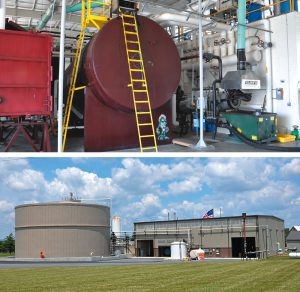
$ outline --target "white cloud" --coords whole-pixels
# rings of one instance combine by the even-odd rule
[[[48,183],[48,193],[53,194],[62,195],[66,195],[72,192],[78,197],[83,198],[95,198],[95,199],[103,197],[115,197],[122,194],[122,193],[118,186],[113,182],[111,178],[100,178],[97,174],[89,172],[84,171],[76,167],[70,167],[63,169],[56,169],[56,177],[52,181]]]
[[[43,173],[40,172],[35,170],[29,169],[24,169],[21,171],[12,173],[7,177],[6,184],[11,190],[20,191],[35,191],[40,190],[46,187],[46,181],[45,181]]]
[[[14,204],[10,202],[8,202],[4,200],[0,200],[0,210],[1,212],[13,210],[14,208]]]
[[[188,195],[190,194],[198,191],[199,193],[202,189],[202,185],[201,185],[199,177],[194,176],[194,177],[189,178],[181,181],[177,181],[173,182],[168,185],[168,194],[172,195],[176,195],[183,194]]]
[[[147,194],[142,197],[140,201],[135,202],[128,205],[124,209],[124,213],[129,217],[133,219],[143,220],[141,219],[146,218],[152,217],[159,212],[161,207],[161,203],[159,197],[155,195],[151,194]]]
[[[284,175],[299,175],[300,173],[300,159],[298,158],[294,158],[289,162],[285,164],[281,167],[281,170]]]
[[[300,197],[296,197],[298,198],[293,199],[291,202],[292,205],[295,205],[300,206]]]

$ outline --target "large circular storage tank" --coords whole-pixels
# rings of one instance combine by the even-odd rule
[[[120,237],[121,233],[121,218],[118,216],[112,216],[112,232],[114,232],[117,237]]]
[[[134,107],[131,95],[130,80],[127,57],[121,18],[119,17],[108,22],[93,38],[87,46],[83,61],[84,65],[84,72],[89,86],[97,99],[109,106],[126,111],[133,111]],[[173,40],[160,25],[148,18],[141,16],[137,16],[137,20],[141,47],[151,103],[152,110],[158,108],[165,104],[176,90],[180,79],[181,67],[179,54]],[[143,77],[141,72],[132,72],[134,79],[142,79]],[[128,49],[138,50],[138,45],[134,43],[128,44]],[[134,65],[139,69],[139,64]]]
[[[16,206],[15,211],[16,249],[16,258],[38,258],[42,252],[46,258],[71,257],[107,256],[110,252],[110,209],[106,206],[94,204],[87,204],[74,201],[63,201],[65,202],[31,204]]]

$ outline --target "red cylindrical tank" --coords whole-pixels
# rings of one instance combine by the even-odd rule
[[[137,147],[139,144],[131,88],[129,87],[130,79],[121,17],[118,17],[108,22],[94,37],[89,44],[84,55],[84,70],[88,85],[85,95],[85,151],[105,151],[117,149]],[[145,17],[137,16],[138,28],[144,64],[155,127],[157,127],[159,116],[163,114],[167,117],[167,122],[171,121],[171,97],[178,85],[181,71],[179,54],[173,41],[164,29],[155,22]],[[171,143],[171,123],[168,123],[169,131],[169,139],[159,142],[164,143]],[[141,78],[136,71],[134,78]]]

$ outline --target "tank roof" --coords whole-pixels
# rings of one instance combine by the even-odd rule
[[[109,208],[109,206],[99,204],[91,203],[85,203],[79,200],[74,200],[72,201],[66,200],[63,201],[49,202],[35,203],[23,204],[15,206],[15,209],[24,207],[37,206],[53,206],[68,205],[72,205],[96,207],[105,207]]]

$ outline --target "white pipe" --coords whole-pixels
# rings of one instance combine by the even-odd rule
[[[246,53],[246,58],[252,65],[257,64],[261,62],[263,57],[262,56],[262,51],[258,50],[256,50]],[[223,67],[235,65],[236,63],[236,54],[234,55],[227,56],[223,58],[222,59],[222,63]],[[181,70],[192,70],[192,63],[182,63],[181,66]],[[205,63],[204,66],[204,68],[210,68],[210,63]],[[197,60],[194,62],[198,65],[199,60]]]
[[[199,6],[198,5],[198,10],[199,16],[198,14],[199,28],[198,33],[199,51],[198,53],[200,57],[199,58],[199,79],[200,99],[200,138],[198,142],[195,146],[195,148],[206,148],[207,146],[204,140],[203,126],[204,110],[204,102],[203,85],[204,81],[203,68],[203,61],[202,54],[203,56],[202,39],[202,23],[201,4],[201,0],[198,0]]]
[[[172,122],[173,126],[179,126],[179,122],[176,120],[177,116],[176,111],[176,96],[175,92],[172,96]]]
[[[61,5],[62,5],[61,16],[61,21],[60,42],[60,50],[59,71],[59,93],[58,114],[58,152],[61,153],[62,151],[62,139],[63,107],[63,95],[64,73],[64,55],[65,33],[65,27],[66,5],[66,0],[62,0]]]
[[[273,85],[272,78],[272,55],[271,48],[267,48],[265,51],[266,67],[266,110],[269,112],[273,112],[273,106],[272,89]],[[265,32],[265,42],[267,43],[271,42],[271,33],[269,32]],[[270,31],[270,20],[266,19],[264,23],[264,29]]]
[[[211,6],[215,4],[218,1],[216,0],[207,0],[203,1],[201,6],[206,9]],[[198,2],[194,1],[196,2],[190,5],[188,5],[192,11],[197,11],[199,6]]]
[[[164,27],[177,25],[181,26],[194,28],[198,27],[198,18],[194,16],[187,17],[189,16],[185,14],[164,13],[152,19],[157,22],[162,26]],[[212,23],[210,20],[204,19],[202,21],[202,26],[206,26],[207,25],[212,24],[213,28],[212,30],[218,31],[222,31],[230,29],[230,26],[222,23]]]
[[[5,25],[6,9],[6,1],[4,0],[0,0],[0,29],[5,29]]]
[[[291,252],[293,253],[289,253],[289,257],[292,258],[299,258],[300,260],[300,252]]]

